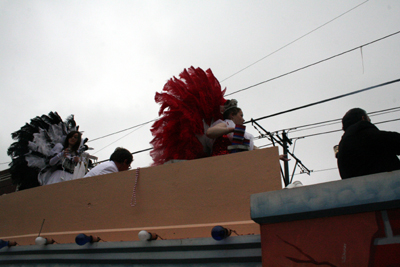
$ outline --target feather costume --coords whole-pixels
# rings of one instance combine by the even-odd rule
[[[181,73],[178,78],[174,77],[167,81],[161,93],[156,93],[155,102],[161,104],[159,112],[160,117],[152,126],[151,131],[154,138],[151,142],[153,149],[150,153],[153,159],[153,165],[159,165],[174,159],[189,160],[204,157],[210,155],[211,148],[209,144],[209,138],[206,137],[205,133],[209,126],[215,121],[222,118],[220,107],[225,103],[224,95],[226,90],[221,90],[220,84],[210,69],[204,71],[199,68],[190,67]]]
[[[52,150],[56,144],[64,143],[67,134],[71,131],[78,131],[79,127],[77,125],[72,114],[63,122],[60,116],[55,112],[51,112],[47,115],[38,116],[30,120],[29,124],[27,123],[19,130],[11,134],[13,140],[17,140],[8,148],[8,154],[12,159],[10,165],[10,170],[12,182],[18,186],[18,190],[21,190],[34,187],[39,186],[38,178],[38,174],[50,170],[49,161],[53,155]],[[88,148],[85,143],[89,140],[86,137],[82,142],[77,154],[85,152]]]

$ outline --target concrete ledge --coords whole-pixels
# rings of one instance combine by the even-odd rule
[[[267,223],[273,223],[340,215],[396,208],[400,208],[400,171],[382,173],[320,184],[289,189],[284,189],[277,191],[254,194],[251,197],[251,218],[256,222],[260,224]]]
[[[231,236],[221,241],[216,241],[211,238],[198,238],[194,239],[116,242],[101,242],[79,246],[76,244],[57,244],[42,246],[37,245],[25,246],[19,246],[0,249],[0,265],[25,266],[65,266],[108,266],[112,265],[125,266],[132,266],[132,264],[140,264],[140,266],[250,266],[254,267],[261,266],[261,244],[259,235],[248,235],[244,236]]]

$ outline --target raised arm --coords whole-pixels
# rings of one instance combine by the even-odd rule
[[[56,165],[65,155],[64,156],[64,152],[62,144],[56,144],[54,148],[53,147],[52,152],[54,156],[50,159],[49,164],[52,166]]]
[[[234,131],[234,128],[228,127],[227,126],[225,123],[221,123],[214,125],[215,126],[209,128],[206,132],[207,137],[214,139],[220,137],[220,136],[228,134]]]

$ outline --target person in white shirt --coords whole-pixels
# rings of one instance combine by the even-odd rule
[[[115,149],[115,150],[111,156],[109,161],[101,163],[90,170],[84,177],[84,178],[106,174],[111,173],[123,171],[130,169],[131,162],[133,161],[133,156],[127,149],[119,147]]]

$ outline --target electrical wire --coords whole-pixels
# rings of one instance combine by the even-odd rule
[[[298,71],[304,69],[322,62],[344,54],[359,48],[359,47],[357,47],[347,51],[343,52],[331,57],[325,59],[314,63],[303,67],[293,71],[280,75],[265,81],[259,83],[239,90],[225,95],[226,96],[227,96],[243,91],[262,84],[288,75]],[[136,127],[150,123],[156,121],[156,119],[153,119],[153,120],[136,125],[128,128],[96,138],[90,140],[87,142],[92,142],[101,139],[132,129]],[[369,45],[373,43],[384,39],[394,35],[400,33],[400,31],[399,31],[397,32],[396,32],[376,40],[361,46],[360,47]]]
[[[394,83],[399,82],[400,80],[400,79],[396,79],[391,81],[380,84],[362,89],[351,92],[334,97],[319,101],[288,110],[276,113],[270,115],[255,119],[252,121],[256,121],[268,118],[286,113],[312,106],[327,102],[348,96],[366,91],[377,88]],[[98,140],[127,130],[135,128],[140,126],[140,128],[145,125],[151,122],[155,121],[155,119],[150,121],[137,125],[131,127],[117,132],[113,133],[97,138],[93,139],[92,141]],[[101,149],[101,150],[116,142],[130,134],[129,132],[128,134],[117,140],[105,147]],[[243,123],[246,124],[251,122],[247,121]],[[135,130],[130,133],[137,131]],[[96,152],[96,153],[100,151],[100,150]],[[389,108],[388,111],[390,110]]]
[[[336,132],[340,132],[344,130],[340,129],[336,129],[338,130],[334,130],[317,133],[301,136],[290,138],[292,140],[303,139],[309,137],[333,133]],[[400,120],[400,118],[398,118],[396,119],[388,120],[374,123],[374,125],[378,125],[380,124],[392,122]],[[256,140],[267,138],[267,136],[260,136],[253,138]],[[268,143],[268,144],[260,146],[257,147],[259,148],[265,147],[273,145],[272,143]]]
[[[303,136],[291,138],[291,139],[295,140],[296,139],[302,139],[308,137],[331,133],[338,132],[342,131],[342,129],[340,129],[338,130],[327,131],[325,132],[317,133]],[[400,119],[400,118],[396,119],[395,119],[383,121],[374,123],[374,125],[376,125],[390,122],[399,121]]]
[[[272,132],[273,133],[275,134],[284,131],[288,131],[293,132],[305,130],[321,127],[335,124],[341,121],[341,118],[337,119],[329,120],[326,121],[314,123],[294,127],[286,129],[283,129]],[[300,128],[305,128],[307,129],[302,129]],[[310,128],[306,128],[307,127],[310,127]],[[313,127],[310,126],[315,126]]]
[[[300,109],[323,103],[334,100],[354,94],[373,89],[386,85],[400,81],[400,79],[395,80],[384,83],[352,92],[350,93],[341,95],[331,98],[309,104],[292,109],[277,113],[262,117],[253,121],[255,121],[275,116],[294,111]],[[246,90],[259,85],[279,78],[320,63],[349,52],[359,48],[359,47],[347,51],[340,53],[336,55],[314,63],[298,69],[287,73],[262,82],[251,86],[226,95],[227,96]],[[142,123],[110,134],[93,139],[92,139],[87,142],[91,142],[105,138],[137,127],[146,125],[147,124],[156,121],[156,119]],[[360,47],[368,45],[384,39],[394,35],[400,33],[399,31],[365,44]],[[99,150],[94,153],[97,153],[114,143],[120,140],[130,134],[137,130],[135,130],[120,138]],[[250,122],[248,120],[245,124]],[[144,151],[150,150],[149,148]],[[0,163],[3,164],[8,164],[6,163]]]
[[[148,148],[146,149],[145,149],[137,151],[131,153],[132,155],[137,154],[148,151],[152,150],[152,148]],[[108,160],[109,159],[97,162],[97,164],[99,164],[103,162],[110,161]]]
[[[141,126],[143,126],[149,123],[156,121],[156,119],[152,119],[154,120],[149,121],[133,126],[126,129],[121,130],[110,134],[89,140],[88,141],[88,142],[92,142],[100,139],[114,135],[131,129]]]
[[[338,130],[327,131],[319,133],[302,136],[299,137],[289,138],[293,140],[301,139],[314,136],[332,133],[334,132],[338,132],[342,131],[342,129],[338,129]],[[400,120],[400,118],[398,119],[389,120],[373,123],[376,125],[385,123],[392,122]],[[136,154],[148,151],[152,149],[153,148],[148,148],[138,151],[134,152],[131,154]],[[272,142],[267,144],[256,147],[261,148],[272,146],[273,146]],[[265,136],[259,136],[254,138],[255,140],[259,140],[264,138],[268,138]]]
[[[400,79],[396,79],[391,81],[372,86],[362,89],[358,90],[348,93],[340,95],[334,97],[319,101],[287,110],[276,113],[266,116],[255,119],[251,120],[256,121],[268,118],[275,116],[280,115],[298,110],[327,102],[345,97],[363,92],[374,89],[391,84],[395,83],[400,82]],[[246,124],[251,122],[251,121],[247,121],[243,123]]]
[[[334,58],[340,56],[358,49],[364,46],[366,46],[372,44],[376,42],[400,33],[400,31],[396,32],[381,38],[375,40],[365,44],[346,51],[335,55],[324,59],[305,66],[275,77],[244,88],[225,95],[226,96],[228,96],[244,91],[260,85],[274,80],[288,75],[299,71],[310,67],[316,65]]]
[[[319,133],[307,135],[299,137],[290,138],[291,140],[295,140],[295,144],[298,139],[303,139],[309,137],[313,137],[319,135],[327,134],[337,132],[341,132],[342,130],[343,129],[338,129],[340,130],[327,131]],[[369,117],[370,116],[384,115],[384,114],[396,112],[400,107],[394,107],[396,108],[392,108],[368,113]],[[335,170],[339,169],[336,167],[331,168],[318,170],[311,170],[311,173],[314,173],[328,171]],[[400,118],[397,119],[387,120],[374,123],[374,125],[378,125],[380,124],[392,122],[400,120]],[[258,148],[262,148],[266,147],[273,146],[272,142],[261,146],[257,146]],[[259,139],[266,138],[266,136],[262,136],[254,139]],[[300,173],[296,173],[293,175],[296,175],[305,174],[301,172]],[[342,119],[338,119],[336,120],[340,120]],[[331,120],[329,121],[333,121],[335,120]],[[317,124],[319,123],[314,123]],[[280,130],[283,131],[285,130]]]
[[[396,112],[400,107],[394,107],[396,108],[392,108],[368,113],[369,116],[373,116],[382,115],[384,114]],[[318,135],[327,134],[335,132],[339,132],[343,130],[341,129],[338,130],[328,131],[320,133],[312,134],[299,137],[291,138],[289,139],[295,140],[295,142],[299,139],[316,136]],[[318,170],[311,170],[312,173],[335,170],[339,169],[336,167],[331,168]],[[399,121],[400,119],[400,118],[396,119],[388,120],[374,123],[374,125],[376,125],[390,122]],[[272,142],[267,144],[256,147],[261,148],[272,146],[273,146]],[[255,138],[255,139],[259,139],[266,138],[266,135],[262,137]],[[299,173],[295,173],[294,175],[306,174],[301,172]],[[340,120],[342,119],[337,119],[335,120],[329,120],[332,121]],[[379,114],[376,113],[381,113]],[[319,123],[314,123],[317,124]],[[283,131],[285,130],[280,130]]]
[[[375,116],[396,112],[400,110],[400,107],[395,107],[393,108],[385,109],[372,112],[368,112],[369,117],[374,116]],[[289,131],[291,129],[295,129],[305,127],[312,125],[317,125],[327,123],[325,122],[341,121],[341,119],[332,119],[334,120],[330,120],[316,123],[299,126],[286,129],[284,129],[272,132],[270,132],[276,134],[279,132],[285,131]],[[292,138],[290,138],[294,140],[301,139],[309,137],[337,132],[342,131],[341,129],[337,130],[329,131],[313,134]],[[400,120],[400,118],[398,119],[389,120],[373,123],[376,125],[391,122]],[[148,151],[152,150],[152,148],[148,148],[140,150],[130,153],[133,154],[137,154]],[[256,147],[261,148],[263,148],[273,146],[272,142],[267,144]],[[265,135],[264,137],[260,131],[260,136],[258,136],[253,139],[258,140],[265,138],[267,137]],[[8,164],[11,162],[3,162],[5,163],[0,163],[0,165]],[[108,158],[107,160],[99,161],[98,164],[102,162],[108,161]],[[328,125],[321,125],[321,127],[326,126]],[[123,138],[123,137],[119,139],[115,141],[115,142]],[[131,127],[130,129],[134,128],[135,127]],[[126,135],[133,133],[131,132]],[[105,148],[105,147],[101,149],[101,150]],[[100,151],[100,150],[96,152],[96,153]],[[330,125],[332,124],[327,124]],[[309,128],[312,129],[314,128]],[[308,130],[310,129],[305,129]],[[106,146],[107,147],[110,145]]]
[[[258,60],[242,69],[229,76],[221,81],[221,82],[225,81],[230,78],[236,75],[250,67],[254,65],[268,57],[287,47],[292,44],[303,38],[308,35],[325,26],[335,20],[339,18],[353,10],[364,4],[370,0],[367,0],[336,17],[332,19],[318,27],[305,34],[274,51]]]
[[[400,107],[393,107],[395,108],[391,108],[367,113],[370,116],[376,116],[395,112],[400,111]],[[340,123],[341,119],[332,119],[334,120],[329,120],[321,122],[304,125],[281,130],[272,132],[272,133],[276,134],[276,133],[284,131],[288,131],[292,129],[295,129],[305,127],[312,125],[317,125],[336,121]],[[307,135],[293,138],[290,138],[294,140],[297,139],[301,139],[309,137],[314,136],[332,133],[342,131],[341,129],[337,130],[329,131],[324,132]],[[149,148],[138,151],[132,152],[132,154],[136,154],[152,150],[152,148]],[[380,124],[395,121],[400,120],[400,119],[393,119],[395,120],[391,120],[374,123],[375,124]],[[259,132],[260,136],[254,138],[255,140],[259,140],[262,139],[267,137],[263,136],[261,132]],[[268,144],[256,147],[261,148],[268,147],[274,145],[271,143]],[[330,124],[326,125],[323,125],[320,127],[332,125]]]
[[[338,170],[338,168],[336,167],[332,167],[334,168],[330,168],[318,170],[311,170],[311,173],[321,172],[334,170]],[[298,175],[305,174],[307,173],[303,173],[299,172],[301,173],[296,173],[293,175]]]
[[[291,128],[285,129],[280,130],[272,132],[274,134],[284,131],[291,132],[291,133],[301,131],[313,129],[336,124],[341,122],[341,118],[337,119],[336,119],[319,122],[310,124],[303,125]],[[375,116],[398,112],[400,111],[400,107],[393,107],[395,108],[391,108],[372,112],[368,112],[368,116],[371,117],[375,117]]]
[[[395,108],[391,108],[383,110],[372,112],[368,112],[368,116],[370,117],[372,116],[381,115],[376,113],[380,113],[385,114],[396,112],[398,112],[400,108],[400,107],[393,107]]]
[[[94,153],[93,154],[93,155],[103,150],[113,144],[122,139],[131,134],[137,130],[138,130],[144,126],[146,124],[142,124],[141,126],[137,128],[125,135],[111,143],[102,148],[98,150]]]

